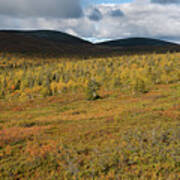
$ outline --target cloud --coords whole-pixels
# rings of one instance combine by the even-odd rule
[[[132,3],[120,4],[98,5],[98,7],[101,11],[104,16],[102,21],[98,23],[99,30],[96,35],[97,38],[105,38],[112,39],[132,37],[146,37],[166,39],[175,41],[175,39],[180,39],[180,15],[179,17],[180,11],[180,6],[175,5],[171,6],[166,6],[159,4],[159,5],[152,3],[148,0],[137,0]],[[119,9],[124,13],[123,18],[118,18],[113,16],[105,15],[109,12],[117,11],[115,10]]]
[[[175,4],[173,3],[177,4],[175,3],[180,3],[180,0],[151,0],[152,3],[167,4]]]
[[[77,18],[82,16],[83,14],[82,8],[80,2],[80,0],[0,0],[0,14],[3,15],[9,16],[24,17],[50,17],[69,18]]]
[[[93,21],[100,21],[103,17],[99,9],[95,8],[94,8],[90,10],[90,14],[88,16],[89,19]]]
[[[115,4],[96,4],[89,6],[81,6],[80,0],[51,0],[52,4],[48,4],[49,0],[40,0],[36,2],[33,0],[5,0],[0,0],[1,4],[0,9],[0,29],[47,29],[63,31],[77,36],[100,41],[102,39],[112,39],[132,37],[145,37],[158,38],[171,41],[180,41],[180,4],[165,5],[161,3],[152,3],[152,0],[135,0],[131,3]],[[70,7],[68,3],[75,3],[76,5]],[[32,8],[32,3],[36,3],[37,7]],[[39,5],[44,2],[43,8]],[[51,10],[51,8],[56,6],[55,10]],[[20,5],[16,3],[21,1]],[[8,4],[13,3],[11,6]]]
[[[110,13],[110,16],[115,17],[120,17],[124,16],[124,13],[119,9],[114,10],[110,11],[109,15]]]

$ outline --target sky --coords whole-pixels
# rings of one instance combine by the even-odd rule
[[[45,29],[62,31],[91,41],[96,42],[105,40],[126,38],[133,37],[145,37],[156,38],[176,42],[180,42],[180,0],[0,0],[0,29],[15,29],[26,30]]]

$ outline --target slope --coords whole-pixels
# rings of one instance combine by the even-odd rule
[[[34,54],[43,54],[56,56],[70,55],[74,55],[81,54],[92,48],[93,46],[91,43],[74,36],[64,33],[56,31],[41,30],[37,31],[20,31],[6,30],[2,30],[4,31],[0,31],[0,46],[1,52],[16,53],[21,53],[29,55]]]
[[[99,45],[101,45],[111,47],[130,47],[151,46],[151,47],[154,46],[173,46],[177,45],[177,44],[164,41],[156,39],[146,38],[126,38],[128,39],[124,39],[108,41],[96,44]]]

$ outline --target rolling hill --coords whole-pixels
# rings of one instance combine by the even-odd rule
[[[126,38],[128,39],[124,39],[108,41],[100,43],[97,44],[100,45],[110,47],[141,47],[150,46],[150,47],[154,46],[158,47],[156,46],[173,46],[177,45],[177,44],[164,41],[155,39],[147,38]]]
[[[6,30],[0,30],[0,52],[4,52],[16,54],[20,54],[24,56],[31,56],[52,57],[81,57],[85,58],[89,57],[106,56],[127,54],[142,53],[160,52],[175,51],[180,51],[180,46],[174,43],[154,39],[146,38],[130,38],[126,39],[109,41],[95,44],[93,44],[80,38],[62,32],[46,30],[24,31]]]
[[[124,53],[125,54],[135,54],[150,53],[154,52],[158,53],[175,52],[180,52],[180,45],[178,45],[178,44],[160,40],[156,39],[148,38],[140,38],[136,37],[134,38],[130,38],[115,40],[98,43],[96,45],[100,47],[109,48],[112,50],[110,51],[120,51]]]
[[[33,31],[20,31],[6,30],[2,30],[4,31],[0,31],[0,50],[4,52],[4,51],[10,53],[21,53],[30,55],[33,54],[43,54],[55,56],[62,56],[71,55],[73,56],[77,54],[81,54],[91,52],[91,49],[94,48],[93,44],[79,38],[62,32],[45,30]]]

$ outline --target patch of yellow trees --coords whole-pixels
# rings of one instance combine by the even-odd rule
[[[72,61],[57,61],[59,60],[44,61],[40,60],[41,66],[28,60],[27,62],[24,60],[19,60],[18,66],[11,67],[7,66],[1,67],[0,72],[0,98],[29,98],[51,96],[57,95],[61,93],[83,91],[88,89],[86,88],[94,89],[87,85],[92,81],[99,85],[100,88],[106,90],[112,90],[117,88],[121,91],[134,94],[139,93],[146,93],[156,84],[167,84],[180,81],[180,54],[170,54],[160,55],[153,54],[149,55],[140,55],[116,57],[111,58],[95,59]]]

